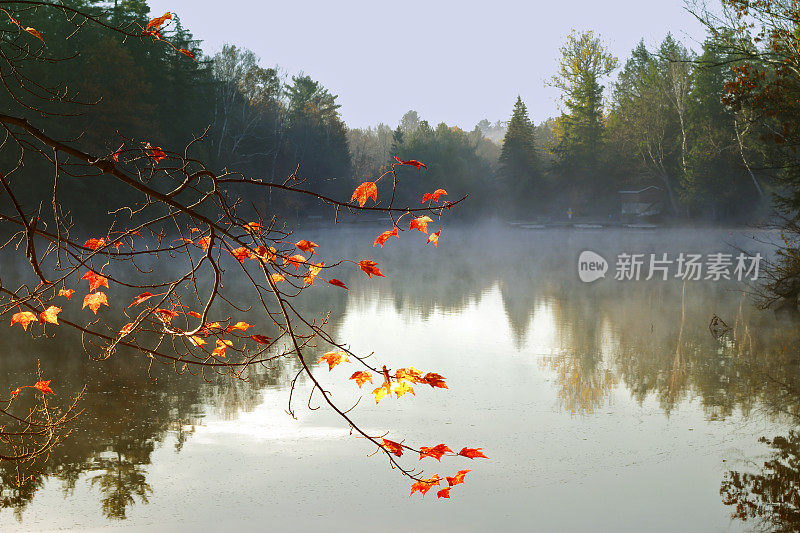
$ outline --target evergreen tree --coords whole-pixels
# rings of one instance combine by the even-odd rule
[[[556,169],[561,176],[569,180],[565,188],[573,196],[572,201],[587,205],[596,203],[597,196],[609,188],[597,180],[604,175],[599,167],[604,128],[603,105],[603,87],[600,82],[602,78],[610,74],[618,65],[617,59],[607,52],[600,40],[592,31],[582,33],[572,32],[560,50],[562,55],[558,72],[550,81],[551,85],[561,90],[565,112],[556,120],[556,143],[553,149],[556,157]]]
[[[541,171],[535,145],[534,128],[528,115],[527,107],[518,95],[506,134],[503,140],[500,162],[501,175],[510,197],[517,206],[528,205],[530,201],[540,201],[542,196],[542,186]]]

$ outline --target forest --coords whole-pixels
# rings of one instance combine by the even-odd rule
[[[745,65],[755,68],[752,59],[733,47],[726,34],[709,24],[709,36],[698,51],[690,49],[670,34],[656,47],[647,47],[643,41],[624,59],[610,55],[601,37],[589,30],[566,35],[558,64],[542,76],[562,93],[559,117],[530,117],[521,98],[509,103],[509,116],[482,121],[470,129],[442,123],[433,125],[411,109],[394,125],[381,124],[365,129],[348,128],[340,114],[337,99],[320,81],[304,73],[289,76],[271,61],[230,43],[211,56],[176,17],[164,31],[164,37],[192,54],[194,61],[172,50],[139,42],[122,43],[100,27],[88,28],[66,40],[69,30],[51,10],[32,12],[28,22],[48,36],[52,53],[66,57],[81,51],[80,69],[69,63],[25,65],[26,75],[59,81],[93,104],[59,123],[58,137],[77,138],[84,149],[99,153],[114,153],[119,132],[162,146],[183,146],[192,141],[193,156],[208,163],[210,168],[276,181],[291,176],[325,195],[344,199],[362,179],[385,171],[395,158],[426,161],[425,180],[470,195],[471,214],[513,220],[561,219],[569,209],[579,216],[611,220],[619,215],[619,191],[656,186],[661,193],[665,220],[716,223],[760,223],[770,220],[772,199],[785,190],[784,147],[774,141],[779,120],[761,121],[756,111],[730,95]],[[251,201],[254,210],[291,216],[295,222],[322,214],[320,203],[271,192]],[[147,21],[151,14],[145,0],[102,2],[83,0],[66,3],[114,21]],[[410,185],[397,200],[410,206],[415,205],[418,189]],[[87,201],[86,190],[63,191],[80,206]],[[16,108],[9,91],[0,91],[3,109]],[[35,182],[39,171],[31,165],[29,176]],[[412,178],[418,170],[409,168],[400,171]],[[108,195],[125,194],[109,185]]]

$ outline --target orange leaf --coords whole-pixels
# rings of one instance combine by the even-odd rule
[[[88,294],[84,299],[82,309],[88,307],[96,314],[101,305],[109,306],[106,294],[103,292],[99,291],[94,293]]]
[[[231,250],[231,254],[235,258],[241,263],[243,263],[245,259],[252,259],[252,252],[248,248],[244,247],[240,247],[235,249]]]
[[[467,473],[472,470],[466,469],[465,470],[461,470],[456,474],[452,477],[446,477],[449,486],[453,486],[459,484],[464,483],[464,478]]]
[[[12,326],[18,322],[22,326],[24,330],[27,330],[28,325],[32,322],[37,320],[36,315],[29,311],[24,311],[12,315],[11,323],[10,325]]]
[[[270,277],[274,283],[280,282],[285,280],[285,278],[282,274],[276,273],[274,273],[270,275]]]
[[[395,158],[400,165],[406,165],[413,166],[419,169],[423,167],[427,169],[426,165],[416,160],[409,160],[405,161],[398,158],[400,157],[395,156]]]
[[[422,232],[427,234],[427,224],[433,221],[431,218],[426,215],[421,216],[411,220],[409,230],[417,229]]]
[[[422,203],[432,200],[438,203],[440,196],[449,194],[443,189],[438,189],[432,193],[427,193],[423,195],[422,199]]]
[[[213,350],[212,355],[222,357],[226,357],[225,352],[228,347],[232,346],[232,341],[226,340],[221,340],[217,339],[215,345],[216,343],[216,348]]]
[[[90,291],[94,291],[101,286],[106,286],[104,287],[109,288],[108,280],[103,276],[92,271],[88,271],[81,278],[89,281]]]
[[[382,248],[386,242],[391,236],[395,236],[399,238],[398,229],[396,225],[393,230],[384,232],[376,238],[373,247],[380,244]]]
[[[251,233],[261,233],[264,227],[260,224],[255,222],[249,222],[251,223],[244,224],[244,229]]]
[[[434,486],[440,485],[440,478],[438,474],[437,474],[432,477],[424,480],[417,481],[413,484],[410,496],[412,496],[415,492],[419,491],[423,496]]]
[[[304,278],[304,283],[308,285],[313,285],[314,278],[317,276],[324,266],[324,261],[316,264],[312,263],[310,264],[308,273]]]
[[[206,236],[208,237],[203,237],[199,239],[198,238],[197,245],[200,247],[204,250],[208,250],[207,249],[210,243],[210,237]]]
[[[42,392],[45,393],[50,392],[48,393],[54,394],[53,390],[50,388],[49,384],[50,384],[52,380],[47,380],[45,381],[38,381],[33,387]]]
[[[85,242],[84,247],[93,250],[100,248],[106,245],[106,243],[103,238],[98,239],[92,238]]]
[[[384,448],[395,456],[400,457],[403,455],[403,446],[396,442],[383,438],[381,439],[383,448]]]
[[[420,447],[420,460],[426,457],[431,457],[441,461],[441,457],[446,453],[454,453],[449,447],[444,444],[440,444],[431,448],[425,447]]]
[[[199,336],[190,336],[189,339],[191,343],[195,346],[202,346],[208,343],[201,337]]]
[[[489,458],[484,455],[481,448],[468,448],[464,447],[457,455],[467,457],[471,459],[478,458]]]
[[[348,379],[355,380],[359,388],[365,383],[368,382],[373,383],[372,376],[371,372],[363,371],[357,371]]]
[[[245,330],[249,328],[254,326],[253,325],[242,321],[240,321],[236,323],[236,324],[228,326],[226,329],[227,332],[230,332],[234,330],[247,331]]]
[[[444,381],[444,377],[436,373],[430,373],[426,374],[423,379],[429,385],[434,388],[448,388]]]
[[[186,313],[189,316],[196,318],[202,318],[202,316],[201,314],[194,311],[190,311]]]
[[[363,260],[358,263],[361,270],[365,272],[371,279],[372,274],[373,275],[385,277],[379,270],[377,267],[377,263],[369,260]]]
[[[183,48],[179,48],[181,49],[178,49],[178,52],[187,56],[196,61],[195,57],[193,53],[187,49]]]
[[[297,270],[300,264],[306,262],[306,258],[301,255],[297,254],[289,257],[284,258],[284,265],[288,263],[294,266],[295,270]]]
[[[349,288],[341,281],[337,279],[332,279],[328,280],[329,284],[343,288],[347,290],[349,290]]]
[[[61,289],[58,294],[58,296],[63,296],[69,300],[70,300],[72,295],[75,291],[72,289]]]
[[[172,318],[179,316],[179,313],[173,310],[157,308],[154,311],[163,321],[168,323],[171,322]]]
[[[40,320],[42,323],[46,322],[58,325],[58,321],[57,316],[62,310],[61,308],[54,306],[49,306],[45,311],[40,314]]]
[[[432,233],[430,234],[427,243],[433,243],[435,247],[438,247],[438,242],[441,231],[436,231],[438,232]]]
[[[167,20],[171,20],[172,16],[171,12],[166,12],[165,14],[159,17],[153,19],[149,21],[146,27],[146,31],[157,30],[161,28]]]
[[[373,182],[364,182],[355,189],[353,193],[350,201],[357,200],[360,207],[363,207],[366,202],[367,198],[372,198],[374,202],[377,202],[377,185]]]
[[[121,337],[125,337],[131,333],[133,329],[134,323],[128,323],[120,330],[119,334],[120,332]]]
[[[140,304],[154,296],[150,293],[148,292],[144,292],[134,298],[132,302],[128,307],[131,307]]]
[[[349,360],[348,356],[342,351],[332,351],[326,353],[319,359],[318,363],[327,362],[329,366],[329,371],[331,371],[333,367],[343,362],[348,362]]]
[[[256,250],[256,254],[261,260],[270,262],[274,262],[275,260],[276,249],[273,247],[268,247],[263,246],[259,246]]]
[[[260,344],[269,344],[271,339],[271,338],[267,337],[267,336],[255,334],[250,336],[251,339]]]
[[[302,240],[296,243],[297,248],[304,252],[308,253],[310,252],[312,256],[316,253],[314,249],[319,246],[315,243],[307,240]]]
[[[450,491],[450,487],[447,487],[442,489],[437,492],[437,499],[440,498],[445,498],[449,499],[450,497],[449,493]]]

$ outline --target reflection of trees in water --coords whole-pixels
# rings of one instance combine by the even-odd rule
[[[96,468],[103,471],[91,477],[91,485],[99,487],[103,514],[110,519],[125,519],[127,507],[134,504],[136,496],[144,504],[148,504],[148,496],[153,490],[146,481],[146,471],[143,466],[149,464],[149,455],[153,452],[151,448],[144,457],[135,450],[123,453],[119,447],[115,447],[115,451],[111,457],[96,457]]]
[[[688,281],[684,292],[681,280],[620,282],[608,279],[586,284],[578,280],[574,265],[581,250],[599,250],[609,260],[619,251],[640,252],[709,251],[709,242],[719,242],[722,251],[729,233],[656,233],[649,234],[512,231],[499,229],[484,235],[455,230],[444,232],[439,251],[445,261],[429,261],[409,252],[423,245],[403,233],[384,248],[372,251],[368,256],[392,266],[388,278],[378,282],[356,275],[348,281],[355,295],[391,300],[400,313],[428,318],[434,310],[458,312],[497,286],[516,346],[524,351],[537,308],[551,314],[557,330],[554,354],[547,362],[559,377],[559,395],[585,413],[592,402],[580,402],[579,398],[594,398],[594,410],[606,400],[615,383],[622,382],[638,402],[654,396],[667,413],[687,397],[699,396],[709,417],[724,418],[737,409],[747,414],[756,406],[780,395],[768,376],[785,376],[790,370],[796,374],[795,354],[800,354],[798,339],[791,338],[772,314],[754,309],[740,282]],[[719,342],[709,333],[708,324],[715,312],[733,327]],[[358,257],[366,252],[357,245],[369,230],[354,230],[347,253]],[[614,278],[612,265],[607,277]]]
[[[15,469],[8,463],[0,462],[0,507],[13,509],[18,520],[46,476],[61,480],[65,497],[71,495],[82,478],[98,490],[102,511],[107,518],[124,519],[128,507],[135,502],[146,503],[151,492],[158,491],[158,487],[151,488],[147,482],[147,471],[153,451],[162,444],[168,435],[174,438],[177,453],[200,423],[211,405],[216,406],[223,418],[231,419],[241,412],[254,409],[261,401],[259,390],[284,384],[290,371],[279,362],[270,367],[253,367],[248,375],[248,381],[210,378],[208,382],[201,376],[177,375],[169,367],[151,367],[148,359],[122,350],[106,361],[86,363],[80,340],[65,329],[54,339],[38,339],[17,335],[0,338],[0,348],[9,356],[0,358],[0,372],[9,383],[17,382],[19,377],[29,374],[38,356],[43,367],[58,381],[60,391],[78,390],[86,383],[87,389],[81,404],[84,413],[75,420],[73,432],[59,447],[55,448],[41,475],[37,475],[34,481],[17,486]]]
[[[564,234],[557,239],[521,232],[499,232],[478,240],[469,232],[445,231],[438,251],[429,247],[430,261],[418,252],[424,245],[423,235],[412,241],[406,233],[382,250],[371,248],[371,230],[360,229],[337,236],[337,256],[370,258],[387,265],[387,279],[369,280],[358,271],[340,276],[353,291],[349,292],[322,285],[297,302],[303,311],[322,316],[333,309],[328,330],[335,334],[348,308],[376,298],[390,301],[400,313],[429,318],[436,310],[457,313],[497,287],[517,349],[526,351],[535,312],[550,314],[555,327],[555,348],[544,361],[557,376],[559,401],[570,413],[590,413],[604,405],[619,382],[640,402],[654,395],[667,413],[688,394],[700,396],[710,417],[725,417],[737,408],[747,413],[760,403],[776,411],[800,413],[800,402],[784,393],[788,385],[800,391],[800,358],[797,335],[775,322],[770,314],[753,310],[735,286],[718,283],[686,283],[685,316],[681,321],[681,282],[579,282],[573,264],[582,249],[606,250],[599,245],[572,242],[578,237]],[[12,384],[35,368],[37,356],[68,391],[89,385],[73,435],[55,450],[45,474],[59,478],[67,495],[85,475],[99,491],[105,514],[121,519],[132,502],[146,503],[150,490],[146,479],[152,453],[169,434],[175,438],[177,452],[211,408],[226,420],[253,409],[262,402],[261,389],[283,386],[294,372],[285,364],[251,369],[248,381],[203,379],[156,369],[148,377],[148,360],[121,351],[106,362],[87,363],[79,339],[60,332],[57,339],[39,339],[34,344],[24,334],[0,337],[0,349],[9,356],[0,358],[0,373]],[[14,472],[0,462],[1,504],[20,515],[42,480],[11,490]],[[734,327],[719,343],[708,333],[708,320],[715,312]],[[246,313],[241,319],[258,325],[260,316]],[[335,242],[320,235],[317,242]]]
[[[735,507],[731,517],[745,521],[754,520],[763,530],[778,531],[797,531],[800,527],[800,434],[791,431],[787,437],[763,438],[759,440],[772,447],[772,451],[768,460],[764,462],[761,471],[756,473],[728,472],[722,481],[720,492],[724,504]]]

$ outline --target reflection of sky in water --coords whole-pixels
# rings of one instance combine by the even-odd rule
[[[310,303],[340,313],[330,327],[357,352],[376,352],[389,367],[413,366],[445,375],[449,391],[416,387],[417,395],[385,400],[376,408],[365,385],[365,397],[353,412],[364,428],[415,444],[483,447],[491,461],[424,460],[426,474],[450,475],[461,468],[472,468],[466,484],[453,488],[451,501],[436,501],[432,491],[423,502],[407,497],[410,484],[344,428],[327,410],[307,411],[308,386],[303,382],[294,396],[298,422],[286,414],[288,389],[266,383],[257,389],[220,387],[204,397],[198,420],[178,453],[172,428],[141,467],[152,490],[146,505],[137,499],[127,508],[126,521],[107,522],[100,511],[98,489],[87,482],[98,470],[82,472],[72,493],[64,497],[61,480],[49,478],[17,522],[8,509],[0,515],[2,531],[71,528],[82,532],[103,528],[149,531],[368,529],[427,531],[546,530],[710,531],[740,529],[718,496],[723,473],[765,453],[757,437],[786,433],[787,423],[774,417],[766,406],[775,396],[760,373],[783,372],[793,359],[775,333],[781,327],[768,315],[741,304],[741,294],[712,284],[687,285],[685,316],[681,324],[681,283],[582,285],[567,265],[586,243],[573,235],[563,249],[532,258],[530,250],[548,246],[534,241],[494,262],[506,244],[487,245],[486,258],[467,265],[459,248],[448,249],[444,237],[439,252],[449,263],[448,273],[421,264],[416,278],[402,274],[404,248],[374,254],[395,268],[398,275],[379,282],[344,278],[354,291]],[[356,403],[359,391],[347,379],[356,366],[348,365],[320,374],[342,406]],[[710,336],[706,324],[715,312],[736,329],[720,344]],[[667,246],[679,247],[682,239],[665,237]],[[103,449],[96,455],[112,461],[115,454]],[[371,231],[351,230],[365,242]],[[454,230],[452,240],[464,243],[468,239]],[[520,238],[535,241],[542,237],[523,232]]]

